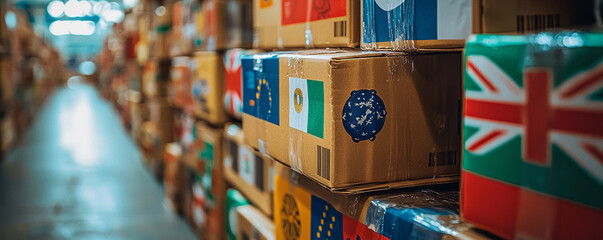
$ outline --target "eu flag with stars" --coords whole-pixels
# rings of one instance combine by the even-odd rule
[[[311,240],[330,240],[334,239],[337,240],[343,239],[342,227],[342,213],[338,212],[334,207],[327,202],[313,195],[312,194],[311,203]]]
[[[279,63],[278,54],[257,54],[255,55],[249,55],[241,57],[242,71],[242,84],[243,112],[260,119],[274,124],[279,126]]]

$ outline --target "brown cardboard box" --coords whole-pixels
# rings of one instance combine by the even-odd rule
[[[361,48],[366,49],[392,49],[397,50],[447,48],[463,48],[465,39],[472,33],[505,33],[542,31],[554,28],[565,28],[589,25],[594,22],[593,1],[545,0],[512,0],[508,1],[486,0],[459,0],[457,1],[401,1],[395,6],[393,1],[388,5],[378,1],[364,1],[362,7],[362,39]]]
[[[182,57],[176,57],[172,59],[172,66],[170,70],[170,79],[168,83],[167,91],[167,98],[169,103],[180,108],[186,108],[188,109],[192,107],[191,84],[192,73],[191,72],[191,57],[180,56]]]
[[[223,130],[220,128],[213,128],[203,122],[198,122],[196,125],[197,135],[199,143],[198,154],[199,158],[186,160],[184,159],[188,174],[187,184],[192,187],[188,190],[187,197],[191,205],[188,218],[197,233],[201,235],[204,239],[223,239],[224,233],[224,220],[226,189],[223,174],[223,160],[222,156]]]
[[[224,91],[224,76],[222,54],[214,52],[195,52],[191,65],[192,77],[192,88],[189,90],[192,97],[193,113],[198,117],[215,125],[222,125],[228,118],[224,108],[224,103],[223,99]]]
[[[360,36],[360,1],[348,0],[338,0],[324,1],[319,4],[311,4],[306,0],[253,0],[254,20],[254,48],[269,49],[284,48],[315,47],[319,48],[330,47],[354,47],[359,44]]]
[[[178,143],[170,143],[165,145],[164,152],[165,172],[163,181],[165,189],[166,197],[168,203],[172,211],[177,212],[183,212],[183,201],[185,181],[184,176],[184,165],[180,161],[182,154],[182,149]]]
[[[461,73],[461,56],[459,52],[413,55],[406,54],[351,51],[309,51],[279,55],[279,80],[276,84],[269,78],[261,79],[262,86],[246,85],[250,82],[246,78],[243,91],[244,105],[243,125],[245,143],[281,161],[335,191],[345,191],[376,188],[403,187],[454,181],[458,180],[459,166],[460,132],[459,125]],[[278,110],[272,108],[267,118],[251,104],[258,106],[279,106]],[[254,77],[254,69],[247,68],[244,61],[243,66],[243,78]],[[263,64],[264,72],[271,67],[268,59],[256,58],[256,64]],[[268,98],[265,88],[266,83],[270,83]],[[249,100],[250,96],[256,96],[257,100]],[[256,95],[254,88],[260,89]],[[273,95],[278,92],[278,99]]]
[[[16,91],[12,73],[13,71],[13,66],[11,58],[5,57],[0,57],[0,95],[1,93],[0,103],[2,103],[2,108],[8,108],[12,104],[14,97],[15,91]]]
[[[254,205],[263,211],[265,215],[272,216],[273,167],[274,160],[265,157],[259,152],[243,143],[243,132],[237,124],[228,124],[225,128],[224,166],[224,176],[227,182],[228,182],[237,189]]]
[[[157,126],[158,133],[160,140],[161,146],[169,142],[173,141],[173,130],[172,132],[173,124],[173,117],[174,113],[172,108],[170,108],[166,100],[158,98],[160,99],[150,99],[148,102],[148,108],[149,120]]]
[[[201,49],[211,51],[222,50],[232,48],[250,48],[252,44],[253,33],[252,32],[252,9],[249,1],[243,0],[210,0],[202,2],[202,14],[204,18],[200,27],[201,42]]]
[[[170,79],[171,60],[163,60],[153,60],[146,63],[143,68],[142,79],[142,91],[145,97],[146,98],[150,98],[167,97],[167,86]]]
[[[473,33],[486,33],[537,32],[555,28],[566,28],[586,26],[594,23],[593,1],[548,0],[514,0],[508,1],[486,0],[474,0],[473,5]]]
[[[237,239],[264,240],[271,240],[275,239],[274,233],[275,229],[272,219],[267,217],[260,211],[254,207],[250,205],[243,206],[237,207],[237,235]]]

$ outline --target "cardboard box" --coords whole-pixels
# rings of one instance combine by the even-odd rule
[[[160,151],[164,150],[160,145],[160,139],[158,131],[156,125],[149,121],[145,121],[141,126],[140,134],[138,137],[137,142],[140,147],[143,159],[145,165],[151,169],[155,169],[154,165],[158,161],[160,161],[161,153]]]
[[[320,50],[278,55],[257,55],[253,57],[243,58],[244,87],[243,91],[244,107],[243,124],[245,143],[281,161],[335,191],[346,191],[375,188],[403,187],[457,181],[459,172],[460,110],[460,64],[461,56],[459,52],[416,55],[352,51],[328,51]],[[276,80],[277,60],[279,64],[278,71],[281,80]]]
[[[360,6],[359,1],[347,0],[340,0],[324,1],[312,4],[307,0],[302,1],[298,0],[253,0],[254,48],[268,49],[310,47],[322,48],[329,47],[354,47],[358,45],[360,40]]]
[[[14,81],[13,74],[13,66],[11,58],[0,57],[0,87],[1,93],[0,103],[2,103],[2,108],[6,108],[11,105],[14,100],[15,96],[14,95],[16,91],[15,89],[16,87]]]
[[[275,239],[275,227],[273,221],[256,208],[250,205],[246,205],[237,208],[237,239],[267,240],[271,240]]]
[[[157,127],[158,134],[160,141],[160,145],[162,146],[165,144],[174,140],[173,131],[172,132],[173,124],[173,117],[174,113],[172,108],[170,107],[165,99],[150,99],[147,103],[149,116],[149,120]]]
[[[164,154],[165,170],[163,181],[163,185],[164,185],[167,203],[169,204],[171,210],[175,212],[183,212],[183,201],[185,181],[184,174],[184,166],[180,160],[182,156],[182,149],[178,143],[170,143],[165,145]]]
[[[239,120],[242,118],[243,105],[242,104],[242,89],[241,80],[242,76],[241,67],[241,57],[245,55],[256,54],[260,52],[259,50],[230,49],[224,53],[224,77],[225,81],[224,102],[224,106],[226,111],[230,116]]]
[[[520,33],[533,32],[537,32],[561,28],[572,28],[584,26],[588,26],[595,23],[595,18],[593,1],[545,0],[515,0],[502,2],[495,0],[474,0],[473,5],[473,33],[509,33],[516,32]]]
[[[214,52],[195,52],[191,65],[193,74],[192,83],[189,93],[192,97],[192,111],[194,115],[215,125],[221,125],[225,123],[228,117],[224,109],[224,103],[223,99],[224,89],[224,68],[221,54]]]
[[[187,183],[189,187],[185,200],[188,207],[186,214],[186,218],[192,230],[198,238],[202,239],[219,240],[224,239],[225,227],[225,223],[224,219],[225,213],[225,199],[226,201],[225,191],[220,192],[216,192],[216,189],[207,185],[213,184],[213,180],[208,180],[208,175],[201,174],[195,170],[190,168],[186,168]]]
[[[223,155],[222,157],[223,149],[223,132],[222,128],[214,128],[203,122],[199,121],[194,124],[194,128],[192,128],[192,135],[190,139],[190,143],[187,141],[182,141],[189,146],[185,150],[187,157],[184,158],[185,164],[192,169],[194,169],[200,173],[211,173],[208,175],[212,175],[215,171],[217,176],[212,176],[211,179],[219,177],[219,181],[218,188],[222,188],[224,184],[222,179],[223,171]]]
[[[142,95],[139,91],[128,90],[128,101],[127,108],[129,115],[128,123],[131,137],[135,138],[140,135],[141,125],[142,127],[143,122],[147,120],[148,116],[147,117],[148,108],[146,107],[146,103],[142,102]]]
[[[142,92],[146,98],[163,98],[167,96],[167,88],[170,78],[171,60],[154,60],[146,63],[143,68],[142,79]]]
[[[201,49],[208,51],[222,50],[232,48],[251,48],[253,38],[252,27],[252,9],[249,1],[239,0],[209,0],[202,2],[202,8],[204,20],[197,23],[201,23]]]
[[[592,1],[582,1],[578,2],[565,0],[548,1],[544,0],[516,0],[508,1],[486,0],[468,0],[452,1],[444,0],[422,1],[384,1],[362,0],[362,41],[361,48],[366,49],[388,49],[401,50],[455,48],[463,48],[465,39],[472,33],[506,33],[540,31],[556,28],[564,28],[589,25],[595,22],[592,13],[593,6]]]
[[[603,236],[603,229],[599,226],[603,219],[603,167],[601,159],[603,148],[603,98],[600,94],[603,70],[603,34],[595,33],[562,32],[554,34],[548,33],[526,36],[474,35],[468,39],[465,55],[465,76],[464,143],[462,183],[462,213],[464,218],[480,227],[509,239],[596,239]]]
[[[189,218],[197,233],[205,239],[223,239],[224,233],[224,224],[226,193],[226,189],[223,174],[223,159],[222,155],[223,131],[221,128],[213,128],[203,122],[196,123],[196,136],[200,144],[198,149],[196,149],[198,158],[194,159],[183,159],[185,165],[189,172],[189,177],[188,182],[192,189],[190,193],[191,205],[191,210]]]
[[[192,85],[191,59],[188,57],[181,56],[183,57],[176,57],[172,59],[172,66],[170,70],[170,80],[168,84],[168,92],[167,96],[169,103],[180,108],[190,109],[192,108],[191,83]]]
[[[349,195],[333,193],[310,179],[293,171],[280,163],[275,163],[274,219],[276,239],[389,239],[393,240],[412,239],[490,239],[485,236],[474,231],[472,225],[463,221],[458,214],[458,185],[447,185],[430,189],[418,188],[403,190]]]
[[[238,207],[249,205],[248,201],[240,192],[235,189],[228,189],[227,193],[226,204],[226,213],[225,217],[226,221],[226,231],[228,239],[233,240],[237,240],[236,235],[238,226],[237,209]]]
[[[261,153],[243,143],[243,132],[237,124],[227,124],[225,128],[224,161],[224,176],[226,181],[236,188],[252,203],[264,212],[267,216],[272,216],[272,209],[273,175],[273,164],[274,160],[268,157],[264,157]]]

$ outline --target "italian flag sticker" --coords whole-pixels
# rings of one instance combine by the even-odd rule
[[[323,139],[324,127],[324,83],[320,81],[289,77],[289,126]]]

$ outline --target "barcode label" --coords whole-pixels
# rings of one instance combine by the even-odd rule
[[[430,152],[429,157],[429,165],[430,167],[435,166],[441,166],[456,165],[457,163],[457,152],[455,151],[444,151],[442,152]]]
[[[347,37],[347,21],[337,21],[335,22],[334,23],[334,37]]]
[[[560,14],[540,14],[536,15],[516,15],[516,32],[524,32],[541,31],[554,28],[560,28]]]
[[[330,180],[330,149],[322,147],[317,145],[317,174],[327,180]]]

